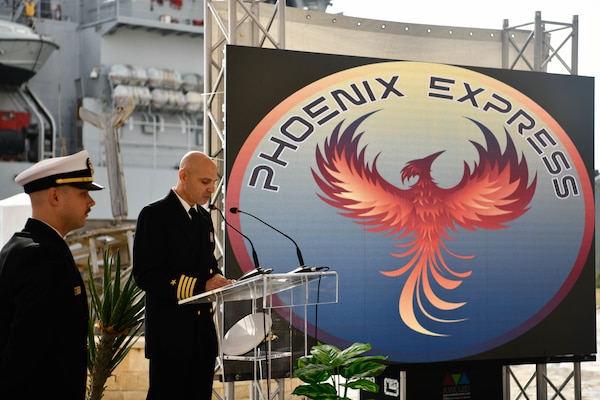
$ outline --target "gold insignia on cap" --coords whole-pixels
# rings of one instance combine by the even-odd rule
[[[77,296],[81,294],[82,292],[81,286],[75,286],[74,289],[74,295]]]
[[[87,163],[88,169],[89,169],[92,176],[94,175],[94,171],[90,158],[87,158]]]

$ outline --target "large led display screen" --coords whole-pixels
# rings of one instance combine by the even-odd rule
[[[284,274],[303,263],[309,266],[325,266],[339,274],[339,303],[319,308],[318,318],[308,320],[309,333],[324,342],[342,346],[355,342],[369,342],[374,353],[387,355],[390,361],[413,363],[479,359],[508,360],[537,359],[555,355],[595,354],[595,329],[593,251],[594,220],[592,179],[593,173],[593,78],[466,67],[419,62],[383,60],[230,46],[226,50],[226,216],[229,223],[250,238],[263,266]],[[249,242],[229,228],[226,259],[228,271],[246,272],[255,267]],[[293,239],[301,250],[301,261],[289,239],[244,213],[254,214]],[[244,212],[230,213],[231,207]]]

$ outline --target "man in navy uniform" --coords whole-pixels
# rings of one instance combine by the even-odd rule
[[[233,283],[222,275],[214,255],[215,246],[213,225],[209,214],[202,206],[210,201],[218,175],[216,163],[202,152],[192,151],[183,156],[178,173],[178,182],[165,197],[143,208],[138,217],[133,250],[133,271],[136,284],[146,292],[145,323],[145,350],[149,363],[149,378],[150,384],[147,400],[189,399],[208,400],[212,399],[212,385],[218,345],[213,318],[211,303],[178,305],[178,301],[206,291],[210,291]]]
[[[0,252],[0,399],[39,399],[51,397],[73,400],[84,400],[87,372],[87,350],[88,308],[86,292],[82,278],[64,238],[69,232],[84,226],[91,208],[95,203],[89,194],[89,190],[99,190],[104,188],[94,182],[92,165],[86,150],[73,155],[42,160],[18,175],[15,180],[31,198],[32,216],[27,221],[23,230],[14,234]]]

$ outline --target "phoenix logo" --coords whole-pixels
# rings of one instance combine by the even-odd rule
[[[399,298],[399,315],[409,328],[424,335],[448,336],[424,327],[421,321],[429,320],[438,323],[454,323],[466,320],[446,318],[443,313],[458,309],[467,303],[447,301],[436,292],[442,289],[448,291],[456,290],[472,271],[454,271],[444,258],[446,254],[459,259],[470,259],[475,255],[457,255],[446,246],[446,241],[453,240],[449,233],[458,233],[458,228],[469,230],[486,229],[494,230],[507,228],[507,224],[525,214],[535,193],[537,174],[529,184],[528,166],[524,154],[519,155],[506,129],[506,145],[503,152],[493,133],[483,124],[470,119],[480,130],[485,140],[485,146],[475,141],[469,141],[478,153],[479,159],[472,168],[464,161],[462,178],[453,188],[440,188],[431,175],[432,165],[444,150],[408,162],[400,172],[400,181],[411,185],[406,189],[401,189],[382,177],[377,168],[378,154],[371,162],[365,159],[366,145],[360,148],[359,143],[365,132],[357,132],[361,123],[375,112],[371,112],[357,119],[342,131],[343,121],[337,125],[329,138],[324,141],[323,150],[316,148],[316,161],[318,172],[313,169],[312,174],[321,191],[318,195],[324,202],[341,210],[341,215],[350,218],[370,232],[383,234],[401,242],[395,245],[399,250],[390,254],[394,257],[408,259],[403,266],[391,271],[379,271],[384,275],[392,278],[408,274]]]

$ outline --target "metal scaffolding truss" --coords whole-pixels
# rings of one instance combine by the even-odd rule
[[[579,24],[577,15],[573,16],[572,24],[542,20],[541,11],[536,11],[534,22],[510,27],[507,18],[503,22],[502,58],[503,62],[502,69],[514,69],[517,62],[522,61],[533,71],[547,72],[547,67],[551,61],[557,60],[570,75],[578,75],[578,32]],[[512,32],[533,27],[526,42],[521,46],[513,40]],[[525,55],[527,48],[532,46],[534,50],[534,60],[528,60]],[[551,39],[555,35],[559,37],[560,42],[557,46],[552,46]],[[561,54],[568,51],[570,46],[570,65]],[[516,51],[516,55],[511,59],[512,51]]]
[[[225,114],[225,100],[224,87],[225,69],[224,54],[225,46],[239,44],[239,31],[244,25],[244,32],[250,32],[252,45],[256,47],[268,47],[281,49],[285,48],[285,7],[276,1],[271,14],[266,17],[267,24],[260,23],[266,19],[260,17],[260,1],[252,0],[229,0],[223,1],[205,0],[204,75],[204,87],[208,89],[205,95],[204,108],[204,151],[218,162],[220,177],[212,203],[221,209],[224,204],[225,184],[225,153],[226,131],[224,118]],[[224,226],[217,226],[216,239],[217,248],[223,261],[225,252],[224,245]],[[248,38],[244,38],[244,44],[248,44]]]
[[[266,26],[261,25],[259,13],[259,1],[228,0],[226,1],[206,0],[204,13],[205,19],[204,56],[204,80],[205,88],[211,88],[206,94],[206,99],[204,103],[205,121],[204,131],[205,139],[205,149],[211,156],[219,158],[224,156],[225,133],[224,120],[224,77],[225,73],[224,56],[224,50],[226,45],[238,44],[238,30],[241,25],[250,21],[252,34],[252,46],[262,47],[267,43],[276,48],[284,48],[284,37],[285,7],[281,7],[277,2]],[[277,21],[277,30],[274,36],[270,31],[273,27],[275,21]],[[226,20],[222,17],[226,15]]]
[[[567,400],[565,399],[582,400],[581,361],[593,361],[587,357],[573,357],[554,360],[554,362],[514,366],[503,366],[503,372],[504,400],[534,399],[538,400],[557,399]],[[519,368],[521,372],[521,379],[526,378],[526,381],[520,380],[515,372]],[[570,364],[573,370],[568,370]],[[511,394],[511,387],[515,390]]]

